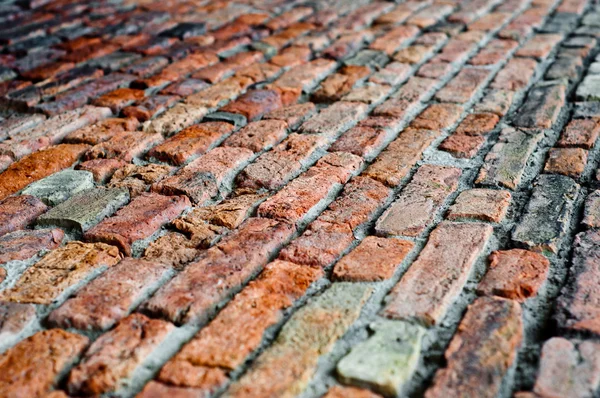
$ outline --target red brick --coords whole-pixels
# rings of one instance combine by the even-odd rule
[[[386,84],[392,86],[396,86],[401,83],[405,81],[412,73],[412,67],[408,64],[397,62],[391,62],[368,78],[368,81],[373,83],[382,84]]]
[[[433,79],[440,80],[446,77],[452,70],[452,64],[447,62],[430,62],[425,64],[420,67],[416,74],[419,77],[429,78]]]
[[[357,127],[352,128],[342,135],[330,148],[331,151],[338,152],[338,151],[351,153],[363,157],[370,157],[379,152],[385,143],[385,141],[389,134],[386,130],[368,127]]]
[[[165,274],[168,269],[168,265],[146,260],[126,258],[118,264],[113,266],[99,277],[95,279],[76,293],[74,297],[70,298],[60,307],[51,313],[48,320],[53,326],[65,328],[72,327],[81,330],[106,330],[125,317],[133,308],[142,297],[153,289]],[[100,296],[103,300],[97,300]]]
[[[469,64],[479,66],[494,65],[508,58],[509,53],[518,46],[518,42],[513,40],[493,39],[475,56],[469,60]]]
[[[35,306],[31,304],[25,304],[5,302],[6,303],[0,303],[0,338],[3,343],[7,343],[11,340],[15,338],[28,326],[36,319],[36,313]]]
[[[161,114],[173,105],[179,100],[179,97],[174,95],[153,95],[155,96],[148,97],[138,103],[134,106],[125,107],[122,112],[123,116],[134,118],[141,122],[147,121]]]
[[[270,149],[287,136],[287,123],[279,120],[260,120],[262,121],[251,122],[240,130],[225,140],[223,145],[226,146],[246,148],[256,153],[261,151]]]
[[[84,234],[84,238],[89,241],[102,242],[116,245],[124,253],[130,257],[132,251],[132,246],[136,241],[148,238],[157,231],[160,227],[180,214],[186,207],[190,206],[189,200],[183,196],[173,196],[167,197],[152,193],[144,193],[131,201],[131,203],[118,211],[115,215],[101,222]]]
[[[383,101],[388,95],[393,88],[386,84],[380,84],[369,82],[359,87],[355,87],[347,94],[342,98],[344,101],[355,102],[361,102],[367,104],[377,104]]]
[[[122,384],[154,349],[158,347],[170,332],[174,329],[173,325],[165,321],[150,319],[140,314],[134,314],[120,321],[114,329],[98,338],[87,350],[81,362],[70,372],[68,382],[68,391],[72,394],[98,395],[117,391]]]
[[[81,143],[93,145],[106,141],[127,131],[135,131],[139,125],[139,122],[133,118],[109,118],[96,123],[90,126],[84,127],[73,132],[67,135],[64,140],[65,143]]]
[[[519,91],[526,87],[531,79],[537,66],[537,62],[535,60],[524,58],[511,58],[508,62],[498,73],[490,86],[491,88],[508,90],[513,91]]]
[[[482,86],[490,74],[490,70],[474,67],[465,67],[443,88],[437,92],[435,98],[440,101],[445,102],[464,103],[469,101]]]
[[[134,131],[124,132],[96,145],[86,152],[85,158],[88,160],[104,158],[117,158],[129,162],[136,158],[141,157],[149,148],[161,142],[163,138],[159,133],[150,133]]]
[[[214,84],[229,76],[233,75],[235,71],[247,66],[255,62],[260,62],[264,56],[261,52],[254,51],[250,52],[245,52],[239,53],[227,58],[221,62],[201,69],[191,76],[196,79],[201,79]]]
[[[205,155],[197,159],[178,171],[174,176],[165,179],[151,186],[153,191],[169,195],[187,195],[193,203],[201,204],[223,193],[231,183],[233,179],[239,170],[252,157],[253,152],[245,148],[219,147],[210,151]]]
[[[340,69],[339,73],[332,74],[322,81],[320,86],[310,97],[316,102],[327,102],[338,101],[346,94],[359,82],[363,80],[371,74],[371,70],[365,66],[361,66],[347,65]]]
[[[456,133],[468,135],[472,136],[485,135],[492,131],[499,121],[499,116],[492,113],[471,113],[466,116],[456,128]]]
[[[417,27],[409,25],[401,25],[392,29],[383,35],[378,37],[377,39],[370,44],[369,48],[376,50],[380,50],[391,56],[401,47],[413,38],[419,33],[419,29]]]
[[[336,65],[334,61],[318,58],[306,64],[294,67],[287,71],[274,82],[272,86],[279,87],[296,88],[308,92],[321,80],[335,69]]]
[[[473,40],[469,37],[464,37],[461,39],[460,35],[458,35],[450,39],[443,47],[440,53],[433,58],[430,62],[435,63],[443,62],[452,63],[462,63],[477,46],[477,40]],[[462,34],[468,35],[472,33],[479,34],[483,32],[466,32]]]
[[[338,262],[335,266],[333,273],[335,280],[349,281],[354,282],[374,282],[388,279],[392,277],[397,266],[399,265],[414,246],[413,242],[394,238],[389,239],[370,236],[364,239],[356,248]]]
[[[483,98],[474,106],[473,110],[476,112],[480,112],[493,113],[501,117],[505,115],[508,111],[512,103],[513,98],[514,94],[512,91],[504,90],[489,90]]]
[[[71,62],[78,64],[95,58],[99,58],[103,56],[107,55],[119,50],[118,46],[112,44],[102,43],[91,45],[87,45],[76,50],[60,58],[64,61]]]
[[[208,88],[197,93],[187,97],[185,101],[188,104],[196,106],[203,106],[209,108],[216,107],[240,95],[249,86],[253,83],[252,80],[246,77],[231,77],[211,86]]]
[[[496,12],[491,12],[474,21],[468,24],[467,28],[470,30],[481,31],[494,31],[501,27],[511,16],[513,15],[509,12],[494,11]]]
[[[19,196],[9,197],[0,202],[0,236],[10,232],[26,228],[30,224],[40,215],[44,213],[48,208],[45,204],[35,197],[27,195],[21,195]]]
[[[448,128],[457,122],[463,111],[462,106],[454,104],[444,103],[434,104],[430,105],[411,122],[411,127],[419,129],[439,130]]]
[[[353,387],[348,387],[334,386],[328,390],[328,392],[322,398],[380,398],[381,396],[370,391],[370,390]]]
[[[485,138],[480,136],[471,136],[459,134],[453,134],[447,138],[440,144],[439,149],[450,153],[457,158],[473,158],[478,152],[485,142]]]
[[[17,231],[0,237],[0,264],[11,261],[28,259],[43,251],[54,249],[60,245],[64,236],[63,230],[57,229],[40,229],[32,231],[31,230]]]
[[[275,56],[269,60],[270,63],[279,67],[288,68],[304,64],[310,60],[311,56],[311,49],[307,47],[297,46],[292,46],[286,48],[279,54]]]
[[[544,343],[541,354],[539,371],[533,390],[538,396],[545,397],[592,397],[600,385],[600,358],[599,354],[600,346],[596,341],[571,341],[561,337],[553,337]]]
[[[600,118],[592,118],[590,119],[574,119],[569,122],[563,131],[556,145],[560,147],[579,147],[585,149],[590,149],[594,146],[600,132]]]
[[[124,108],[144,98],[146,93],[142,90],[126,88],[120,88],[103,95],[91,102],[97,106],[109,107],[113,113],[117,114]]]
[[[406,23],[415,25],[421,28],[425,28],[434,25],[439,21],[452,12],[453,7],[446,5],[437,6],[431,5],[414,14],[409,19]]]
[[[249,188],[256,189],[265,188],[270,190],[274,190],[282,187],[291,179],[298,175],[303,167],[309,164],[310,160],[325,144],[324,138],[320,136],[310,135],[290,134],[286,139],[271,150],[260,156],[256,161],[245,168],[240,174],[237,179],[237,185],[242,188]]]
[[[480,189],[470,189],[460,193],[455,202],[450,208],[447,218],[451,220],[468,219],[474,219],[498,223],[504,220],[508,208],[511,202],[511,194],[507,191],[502,190]]]
[[[431,233],[426,245],[400,281],[392,290],[386,299],[386,305],[381,313],[387,317],[397,319],[412,319],[428,325],[435,325],[441,322],[449,309],[463,289],[476,260],[482,252],[493,231],[492,226],[480,224],[461,224],[449,222],[442,222]]]
[[[377,233],[383,235],[392,235],[419,236],[428,226],[444,201],[457,189],[459,179],[463,171],[457,168],[428,165],[423,165],[417,171],[410,182],[401,192],[398,198],[377,221],[376,228]]]
[[[381,182],[391,187],[397,186],[408,173],[413,166],[419,161],[424,151],[439,134],[439,132],[425,130],[409,129],[404,130],[375,160],[366,170],[363,174]]]
[[[544,34],[540,33],[535,35],[526,42],[516,53],[517,56],[524,57],[530,57],[539,59],[543,59],[547,57],[553,49],[563,38],[562,34]]]
[[[548,173],[566,175],[573,178],[579,178],[582,174],[586,166],[588,155],[588,151],[580,148],[551,148],[548,154],[548,159],[543,170]]]
[[[62,294],[68,288],[82,281],[94,271],[104,266],[111,266],[117,263],[121,257],[115,247],[100,243],[94,244],[76,242],[70,242],[60,248],[52,251],[35,264],[28,268],[13,287],[4,291],[0,296],[2,300],[26,303],[50,304]]]
[[[283,316],[283,311],[304,295],[309,286],[324,274],[321,270],[297,265],[292,263],[276,260],[266,266],[260,276],[241,291],[217,316],[208,326],[204,328],[169,361],[158,375],[157,380],[163,383],[195,388],[201,387],[193,383],[188,384],[176,381],[182,377],[175,370],[202,368],[233,370],[240,366],[253,351],[258,348],[267,329],[281,320]],[[242,328],[245,333],[238,333]]]
[[[567,284],[558,300],[558,323],[563,328],[577,332],[585,332],[600,336],[600,313],[598,304],[600,300],[600,275],[598,271],[598,258],[596,254],[600,246],[600,234],[596,229],[576,234],[574,245],[574,252]]]
[[[295,228],[290,224],[262,218],[249,218],[238,229],[220,241],[216,246],[201,253],[198,260],[190,264],[172,280],[161,288],[144,306],[145,310],[164,317],[176,323],[193,322],[204,322],[214,311],[219,302],[237,292],[249,279],[263,268],[270,256],[290,238]]]
[[[445,353],[447,366],[436,373],[432,386],[425,393],[425,398],[466,396],[489,397],[495,397],[501,389],[504,377],[515,360],[523,337],[522,311],[518,303],[509,300],[488,298],[478,298],[468,309],[455,335]]]
[[[204,153],[219,143],[234,130],[234,126],[228,123],[222,122],[206,122],[188,127],[150,150],[147,156],[150,158],[154,158],[177,165],[181,165]]]
[[[52,329],[39,332],[17,344],[0,356],[0,395],[8,397],[43,397],[56,385],[60,375],[70,367],[83,352],[88,343],[88,338],[58,329]]]
[[[122,160],[116,159],[95,159],[80,163],[74,168],[77,170],[81,170],[88,171],[92,173],[96,182],[102,184],[107,182],[113,175],[117,170],[127,164],[127,163]]]
[[[69,167],[88,149],[88,145],[76,145],[62,144],[30,154],[19,160],[11,164],[5,171],[0,174],[0,200],[5,199],[6,197],[19,191],[31,183],[37,181],[54,173]]]
[[[160,91],[160,94],[181,97],[185,97],[196,93],[210,86],[210,85],[203,81],[198,79],[193,79],[189,78],[172,84],[168,86],[164,89]]]
[[[249,121],[256,120],[262,117],[264,114],[282,107],[281,97],[278,91],[272,90],[253,90],[241,96],[235,101],[231,102],[221,109],[221,111],[240,114],[246,117]]]
[[[345,153],[334,153],[325,156],[305,173],[288,184],[280,191],[259,206],[258,212],[259,216],[283,220],[292,223],[299,223],[308,215],[309,211],[322,201],[326,199],[339,184],[345,184],[348,180],[362,165],[362,159],[354,155]]]
[[[218,59],[215,55],[208,53],[202,54],[192,54],[180,60],[174,62],[167,66],[155,75],[143,80],[139,80],[135,82],[135,88],[139,88],[143,89],[150,88],[163,87],[174,81],[181,80],[185,78],[195,71],[203,67],[216,63]]]
[[[550,262],[543,255],[526,250],[516,249],[500,251],[492,252],[489,257],[489,267],[487,272],[477,288],[478,294],[489,296],[498,296],[517,301],[521,303],[525,302],[525,300],[536,296],[539,289],[546,279],[548,275]]]
[[[259,64],[254,64],[241,68],[236,72],[234,76],[239,77],[243,77],[251,79],[255,84],[270,81],[278,75],[281,69],[280,67],[271,64],[265,63],[257,63]]]

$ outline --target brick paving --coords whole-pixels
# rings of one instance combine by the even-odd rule
[[[0,397],[326,397],[331,398],[434,397],[600,398],[600,71],[600,4],[594,0],[290,0],[97,0],[7,0],[0,7]]]

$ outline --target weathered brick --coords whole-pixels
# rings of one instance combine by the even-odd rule
[[[233,130],[234,126],[228,123],[222,122],[205,122],[185,128],[180,132],[150,150],[147,156],[163,161],[167,161],[176,165],[181,165],[217,145],[222,139],[230,134]]]
[[[40,253],[57,248],[62,242],[64,235],[63,231],[59,229],[41,229],[32,231],[30,230],[16,231],[0,237],[0,265],[11,261],[28,259]]]
[[[300,266],[292,263],[277,260],[267,265],[259,277],[242,290],[218,315],[208,326],[203,329],[174,357],[165,366],[158,375],[157,380],[162,383],[203,390],[204,385],[197,382],[191,383],[185,379],[181,382],[180,372],[191,368],[200,373],[205,369],[220,369],[233,370],[243,363],[249,354],[258,348],[267,329],[282,319],[283,311],[301,297],[312,283],[323,275],[322,271],[313,268]],[[239,333],[239,328],[244,328],[245,334]]]
[[[344,381],[349,383],[368,386],[385,395],[394,396],[401,395],[403,389],[413,376],[419,362],[421,347],[421,340],[425,333],[424,328],[403,322],[391,320],[379,320],[368,326],[373,333],[367,340],[353,346],[351,350],[337,365],[336,371]]]
[[[441,205],[458,187],[458,181],[462,173],[460,169],[456,168],[427,165],[423,165],[417,171],[410,182],[401,192],[398,198],[384,213],[378,220],[375,229],[378,234],[386,236],[393,235],[418,236],[426,229]]]
[[[568,330],[590,333],[596,335],[600,335],[600,315],[598,304],[600,300],[599,279],[597,264],[598,260],[596,254],[600,245],[600,233],[596,230],[590,230],[576,235],[574,246],[574,252],[567,284],[558,300],[558,322],[561,327]]]
[[[518,303],[509,300],[489,298],[478,298],[468,309],[455,335],[445,353],[447,364],[445,368],[438,371],[433,381],[433,386],[424,393],[426,398],[467,396],[494,397],[500,391],[503,379],[510,367],[514,362],[523,337],[523,326],[521,316],[521,309]]]
[[[533,59],[521,58],[511,58],[505,66],[500,71],[496,76],[490,87],[496,89],[515,91],[521,90],[527,86],[532,77],[537,66],[537,62]]]
[[[6,302],[4,303],[0,303],[0,338],[4,344],[16,339],[19,334],[36,319],[36,315],[35,306],[31,304],[25,304]]]
[[[16,192],[33,182],[41,179],[70,166],[77,160],[88,147],[87,145],[80,145],[61,144],[29,155],[10,165],[4,172],[0,174],[0,200]]]
[[[509,250],[492,252],[489,257],[489,267],[487,272],[477,288],[477,293],[481,295],[492,296],[498,296],[517,301],[523,303],[526,299],[531,298],[536,296],[539,289],[546,279],[548,275],[550,262],[543,255],[529,251],[520,249],[513,249]]]
[[[412,67],[407,64],[399,62],[391,62],[385,66],[369,77],[368,81],[374,83],[392,86],[396,86],[404,81],[411,75],[412,71]]]
[[[510,192],[502,190],[480,189],[475,188],[461,192],[454,203],[450,208],[447,218],[450,220],[473,219],[498,223],[503,221],[511,201],[511,196]]]
[[[397,266],[399,265],[414,246],[413,242],[394,238],[389,239],[370,236],[364,239],[355,249],[341,259],[335,266],[333,273],[335,279],[338,280],[357,282],[361,281],[368,282],[380,281],[391,278]]]
[[[221,108],[221,111],[241,114],[246,117],[249,121],[253,121],[259,119],[267,113],[282,107],[282,102],[280,93],[274,90],[251,90],[234,101]]]
[[[409,41],[419,33],[419,29],[417,27],[409,25],[400,25],[400,26],[393,28],[383,35],[379,37],[370,44],[369,48],[382,51],[391,56],[401,47]]]
[[[600,86],[600,75],[596,74],[587,74],[577,88],[576,94],[577,100],[590,101],[599,101],[600,97],[598,94],[598,89]]]
[[[33,183],[23,190],[23,194],[37,197],[45,203],[51,206],[58,205],[77,193],[93,188],[94,184],[93,180],[93,176],[90,172],[79,170],[63,170]]]
[[[323,136],[329,141],[334,141],[339,135],[365,116],[367,111],[367,105],[356,102],[337,102],[321,111],[320,113],[303,123],[299,131],[306,134],[319,134]]]
[[[529,158],[543,137],[543,132],[536,130],[521,130],[510,128],[503,129],[497,142],[486,156],[485,161],[480,171],[476,181],[477,184],[502,186],[512,189],[517,188],[520,184]]]
[[[582,223],[583,224],[590,228],[596,228],[600,227],[600,191],[591,191],[587,197],[585,203],[584,213]]]
[[[492,226],[480,224],[461,224],[450,222],[442,222],[431,233],[427,243],[416,260],[409,268],[400,281],[392,290],[386,299],[386,304],[381,313],[387,317],[397,319],[413,319],[427,325],[435,325],[440,323],[451,306],[463,289],[476,260],[483,250],[493,231]]]
[[[366,170],[363,175],[370,177],[383,183],[391,187],[397,186],[421,157],[426,148],[439,136],[439,132],[428,130],[421,130],[409,128],[404,130],[375,160]]]
[[[260,120],[262,121],[251,122],[240,130],[225,140],[223,145],[226,146],[246,148],[256,153],[261,151],[270,149],[276,144],[286,137],[287,133],[287,123],[279,120]]]
[[[446,138],[440,145],[439,149],[450,153],[457,158],[473,158],[478,152],[486,141],[484,137],[478,136],[472,136],[455,133]]]
[[[354,387],[344,387],[336,385],[330,388],[323,398],[381,398],[381,396],[370,391],[370,390]]]
[[[457,127],[455,132],[459,134],[472,135],[470,136],[485,135],[492,131],[499,121],[499,116],[492,113],[471,113],[465,117]]]
[[[548,158],[544,167],[544,171],[548,173],[559,174],[565,175],[576,179],[580,177],[584,171],[587,161],[588,155],[588,151],[580,148],[551,148],[548,154]]]
[[[428,62],[420,67],[416,74],[418,77],[429,78],[433,79],[440,80],[444,79],[452,70],[452,64],[448,62]]]
[[[359,127],[357,126],[352,128],[342,135],[330,148],[331,151],[336,152],[348,152],[360,156],[369,158],[380,151],[385,143],[385,139],[390,135],[386,130],[382,129],[367,127]]]
[[[337,283],[296,312],[284,326],[274,343],[261,354],[243,377],[232,384],[226,394],[232,397],[290,396],[299,394],[304,388],[315,371],[319,357],[329,352],[337,339],[345,332],[358,316],[362,306],[371,293],[371,288],[367,286],[347,283]]]
[[[107,184],[107,188],[128,189],[130,197],[136,197],[148,190],[151,185],[165,178],[173,172],[175,167],[150,163],[144,166],[140,166],[132,164],[125,164],[114,172],[109,184]]]
[[[67,370],[80,356],[88,344],[88,338],[83,336],[58,329],[52,329],[39,332],[17,344],[0,356],[0,368],[2,376],[0,380],[0,394],[4,396],[23,396],[34,397],[45,396],[56,385],[60,375]]]
[[[77,242],[69,242],[63,247],[52,251],[35,264],[28,268],[13,287],[4,291],[0,296],[3,300],[27,303],[50,304],[66,290],[80,282],[96,270],[104,266],[111,266],[117,263],[121,257],[115,247],[100,243],[92,244]]]
[[[307,171],[259,206],[258,211],[259,216],[283,220],[295,224],[300,223],[307,217],[311,209],[327,198],[340,184],[345,184],[348,180],[362,165],[362,159],[353,154],[343,153],[328,154]]]
[[[74,297],[70,298],[60,307],[51,313],[48,320],[51,325],[64,328],[72,327],[81,330],[106,330],[125,317],[144,296],[152,290],[169,269],[168,265],[153,261],[126,258],[111,268],[77,292]],[[97,300],[100,296],[103,300]]]
[[[564,238],[568,230],[575,200],[580,186],[568,177],[557,175],[540,175],[535,182],[531,198],[519,222],[513,231],[512,240],[536,251],[557,253],[561,242]]]
[[[488,91],[484,97],[474,106],[473,110],[476,112],[487,112],[495,114],[501,117],[507,113],[512,103],[514,92],[507,90],[497,90],[493,89]]]
[[[151,190],[169,195],[186,195],[195,203],[203,203],[219,195],[223,195],[237,173],[253,155],[252,151],[244,148],[220,147],[210,151],[205,155],[187,165],[173,176],[165,179],[153,185]]]
[[[192,105],[198,107],[214,108],[236,97],[246,90],[247,87],[253,83],[252,80],[246,77],[231,77],[211,86],[208,88],[186,98],[186,104]]]
[[[597,392],[600,385],[600,358],[598,354],[600,347],[595,341],[584,341],[570,340],[560,337],[553,337],[544,343],[541,354],[539,370],[533,391],[540,396],[573,397],[591,397]]]
[[[249,218],[237,230],[223,239],[214,247],[200,254],[199,259],[189,265],[172,280],[161,288],[144,306],[147,311],[161,315],[176,323],[191,322],[204,322],[222,300],[229,297],[240,289],[250,278],[261,270],[267,262],[269,257],[289,239],[294,231],[294,227],[290,224],[262,218]]]
[[[180,97],[173,95],[156,95],[146,98],[132,106],[125,107],[122,111],[122,114],[127,117],[136,119],[140,122],[144,122],[157,117],[165,112],[169,108],[173,106],[180,98]],[[171,120],[176,119],[173,116]],[[203,113],[200,109],[199,113]],[[179,111],[181,111],[180,107]]]
[[[126,88],[120,88],[101,96],[92,101],[93,105],[109,108],[114,114],[118,114],[124,108],[144,98],[146,93],[143,90]]]
[[[436,93],[435,98],[440,101],[445,102],[463,103],[467,102],[472,98],[476,91],[480,89],[490,74],[490,71],[486,69],[474,67],[466,67],[461,70],[446,86]]]
[[[20,195],[18,196],[8,197],[0,202],[0,236],[13,231],[23,229],[33,222],[36,218],[45,212],[48,208],[45,204],[35,197],[26,195]]]
[[[556,121],[566,101],[566,84],[544,83],[534,86],[529,92],[526,101],[519,109],[518,113],[514,120],[515,126],[529,128],[551,128]]]
[[[590,149],[594,146],[600,132],[600,119],[596,118],[592,118],[588,119],[574,119],[569,122],[561,134],[560,138],[557,143],[557,146],[566,148],[571,147],[579,147],[585,149]]]
[[[282,187],[290,180],[300,174],[302,168],[310,164],[310,160],[316,156],[322,149],[326,143],[325,139],[321,136],[313,135],[303,135],[293,133],[272,149],[262,155],[254,162],[241,171],[237,179],[237,185],[242,188],[247,188],[258,189],[263,188],[274,190]]]
[[[102,158],[117,158],[129,162],[136,158],[140,157],[151,147],[160,143],[163,139],[161,135],[157,133],[150,133],[135,131],[130,131],[114,136],[110,140],[102,142],[94,146],[86,152],[85,156],[86,160]]]
[[[161,320],[150,319],[141,314],[134,314],[119,322],[113,330],[101,336],[88,348],[81,362],[70,372],[68,382],[68,391],[72,394],[96,395],[113,392],[119,389],[125,378],[129,377],[133,372],[153,350],[159,346],[169,333],[174,329],[174,325]]]
[[[494,65],[506,59],[511,51],[518,46],[518,42],[513,40],[492,39],[484,48],[480,50],[478,54],[469,60],[469,64],[479,66]]]
[[[411,122],[411,127],[418,129],[423,129],[436,130],[445,129],[450,127],[457,122],[463,111],[462,106],[448,103],[442,103],[438,104],[434,104],[430,105]]]
[[[180,214],[186,207],[190,206],[189,200],[183,196],[172,196],[168,197],[152,193],[144,193],[131,201],[128,205],[121,209],[113,216],[104,220],[86,232],[83,237],[89,241],[103,242],[116,245],[123,253],[129,256],[136,241],[148,238],[157,231],[160,227]]]
[[[315,113],[316,109],[315,105],[310,102],[300,104],[292,105],[271,112],[265,115],[263,119],[272,119],[286,122],[290,129],[295,129],[307,119]]]
[[[285,72],[273,84],[274,87],[289,88],[296,88],[308,92],[314,88],[320,80],[321,80],[331,73],[335,69],[336,65],[335,61],[318,58],[306,64],[296,66]]]
[[[127,131],[135,131],[140,123],[135,118],[109,118],[92,125],[81,128],[67,135],[64,141],[66,143],[80,143],[94,145],[106,141]]]
[[[539,59],[543,59],[547,57],[553,49],[563,38],[562,34],[547,34],[542,33],[532,36],[516,53],[516,55],[522,57],[530,57]]]
[[[201,80],[189,78],[172,84],[168,86],[164,89],[160,91],[160,94],[181,97],[185,97],[196,93],[210,86],[209,84]]]

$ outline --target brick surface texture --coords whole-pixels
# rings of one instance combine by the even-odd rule
[[[0,0],[0,397],[64,398],[68,397],[339,398],[441,397],[600,398],[600,30],[600,4],[595,0],[71,0]]]

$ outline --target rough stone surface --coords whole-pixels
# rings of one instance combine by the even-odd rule
[[[510,192],[502,190],[480,189],[470,189],[460,193],[455,202],[450,208],[447,218],[450,220],[473,219],[498,223],[503,221],[511,201],[511,196]]]

